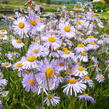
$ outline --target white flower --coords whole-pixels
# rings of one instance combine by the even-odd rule
[[[75,71],[75,76],[77,76],[81,77],[88,74],[88,73],[84,67],[82,66],[81,66],[77,67],[77,69]]]
[[[37,64],[36,58],[37,59],[35,56],[29,56],[27,57],[26,58],[22,63],[23,66],[21,67],[24,69],[32,69],[37,68],[38,65]]]
[[[77,93],[82,93],[82,91],[85,91],[86,87],[86,85],[79,81],[78,81],[74,78],[73,78],[68,81],[69,83],[68,84],[64,86],[64,88],[63,92],[67,95],[72,95],[74,91],[75,96],[77,96]]]
[[[21,48],[25,45],[24,44],[22,41],[23,40],[17,40],[13,39],[12,41],[12,45],[16,48]]]
[[[77,57],[81,60],[79,61],[88,62],[88,56],[86,52],[81,52]]]

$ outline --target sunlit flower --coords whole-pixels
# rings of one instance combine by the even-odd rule
[[[23,40],[17,40],[13,39],[12,41],[12,45],[16,48],[21,48],[25,45],[24,44],[22,41]]]
[[[88,74],[88,72],[87,72],[85,67],[81,66],[78,66],[76,70],[75,71],[75,76],[80,76],[81,77]]]
[[[61,31],[59,32],[63,35],[62,36],[69,38],[68,39],[75,37],[75,28],[72,26],[71,26],[69,22],[64,22],[66,23],[61,23],[59,24],[59,28]]]
[[[70,78],[72,79],[68,80],[68,84],[64,86],[64,88],[63,92],[67,95],[72,95],[74,93],[75,96],[77,96],[77,93],[82,93],[82,90],[83,92],[86,88],[86,85],[79,81],[74,78]]]
[[[23,66],[21,67],[24,69],[32,69],[37,68],[38,64],[37,66],[37,60],[36,62],[37,59],[38,58],[32,55],[31,55],[27,57],[26,56],[22,63]]]
[[[50,47],[53,49],[56,49],[60,47],[61,45],[61,41],[57,36],[53,35],[49,35],[42,37],[42,40],[46,41],[44,43],[45,46]]]
[[[25,37],[29,37],[27,35],[28,31],[29,33],[30,27],[27,22],[25,18],[26,17],[21,17],[19,18],[13,22],[13,26],[12,26],[14,30],[14,32],[20,36],[21,38],[27,36]]]
[[[5,62],[6,63],[2,63],[2,67],[8,68],[11,67],[11,63]]]
[[[78,44],[76,48],[75,49],[76,53],[85,52],[87,51],[87,49],[85,45],[83,44]]]
[[[87,52],[81,52],[78,56],[78,58],[81,60],[79,61],[88,62],[88,57]]]
[[[97,50],[95,49],[99,48],[99,44],[98,46],[96,42],[91,42],[87,45],[87,49],[90,50]]]

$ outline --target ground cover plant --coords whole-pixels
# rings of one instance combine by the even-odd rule
[[[29,6],[24,10],[20,10],[16,11],[14,16],[4,16],[3,23],[0,30],[0,109],[49,109],[108,109],[109,98],[109,34],[109,20],[99,19],[98,14],[93,11],[93,5],[90,3],[77,3],[71,11],[69,11],[64,7],[59,11],[58,15],[54,14],[55,13],[41,15],[40,8],[36,8],[36,4],[33,2],[32,4],[28,4]]]

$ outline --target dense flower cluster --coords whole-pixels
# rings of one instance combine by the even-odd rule
[[[57,88],[62,88],[64,93],[68,96],[75,96],[80,99],[88,101],[95,102],[94,98],[90,96],[86,93],[88,88],[94,87],[94,82],[95,80],[100,83],[104,82],[105,78],[102,72],[104,71],[99,68],[99,62],[97,58],[97,55],[107,52],[108,47],[109,43],[109,35],[103,34],[100,30],[104,28],[103,22],[97,17],[97,14],[92,11],[87,11],[84,9],[88,7],[80,8],[75,7],[72,11],[68,11],[64,10],[60,12],[59,19],[52,15],[47,18],[42,18],[38,15],[32,10],[29,10],[28,14],[24,15],[20,12],[16,18],[9,18],[12,23],[10,30],[11,35],[8,35],[8,32],[5,30],[0,30],[0,40],[7,40],[11,47],[17,49],[17,52],[7,51],[5,55],[9,61],[3,61],[0,66],[7,69],[12,68],[12,70],[17,71],[19,78],[22,78],[22,85],[25,91],[29,92],[31,91],[39,95],[44,93],[46,97],[45,97],[44,101],[48,106],[51,105],[55,106],[60,103],[60,98],[55,92],[59,89]],[[7,81],[1,77],[4,75],[0,73],[0,86],[3,85],[3,86],[7,84]],[[6,96],[8,92],[2,92],[2,96]],[[90,68],[94,68],[94,71],[90,71]],[[104,73],[109,69],[107,68]],[[108,68],[108,64],[106,64],[106,65]]]

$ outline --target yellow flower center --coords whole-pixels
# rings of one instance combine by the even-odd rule
[[[70,32],[71,30],[69,26],[65,26],[64,29],[65,32]]]
[[[81,65],[81,62],[77,62],[77,65]]]
[[[36,60],[36,57],[35,56],[31,56],[26,59],[30,62],[32,62]]]
[[[80,55],[82,56],[86,56],[88,54],[85,52],[81,52]]]
[[[67,73],[71,74],[74,73],[72,70],[68,70]]]
[[[17,54],[14,52],[9,53],[12,55]]]
[[[48,38],[48,41],[51,42],[55,42],[56,40],[56,38],[51,36],[51,37]]]
[[[82,66],[81,66],[79,67],[78,68],[79,71],[84,71],[86,69]]]
[[[78,44],[77,47],[85,47],[85,45],[83,44]]]
[[[21,43],[23,41],[21,40],[16,40],[16,43]]]
[[[23,29],[25,26],[26,25],[22,22],[21,21],[18,25],[19,28]]]
[[[30,70],[26,70],[26,74],[30,74],[31,71]]]
[[[22,63],[17,63],[16,66],[20,68],[23,66]]]
[[[4,35],[2,34],[0,34],[0,37],[4,37]]]
[[[64,50],[65,55],[66,54],[70,54],[70,51],[68,50]]]
[[[37,54],[39,52],[37,51],[39,50],[35,49],[32,51]]]
[[[61,74],[59,73],[55,75],[58,77],[61,77]]]
[[[81,12],[82,11],[78,8],[74,10],[77,12]]]
[[[86,96],[90,96],[88,94],[85,93],[82,95]]]
[[[52,99],[52,96],[50,95],[49,94],[48,99]]]
[[[7,66],[10,64],[6,63],[2,65]]]
[[[66,48],[62,48],[62,51],[69,50]]]
[[[88,36],[88,38],[94,38],[94,36]]]
[[[37,23],[33,18],[30,22],[34,27]]]
[[[86,75],[83,77],[87,80],[90,80],[90,77],[87,75]]]
[[[45,72],[48,79],[49,78],[50,78],[54,76],[54,69],[49,67],[50,68],[47,68]]]
[[[59,64],[61,67],[65,65],[64,64],[63,62],[59,62],[61,63]]]
[[[35,81],[32,79],[29,80],[29,85],[32,86],[34,85]]]
[[[96,45],[96,42],[90,42],[91,45]]]
[[[1,30],[1,32],[5,32],[5,30]]]
[[[82,21],[78,21],[75,23],[79,24],[82,24]]]
[[[72,84],[76,84],[77,80],[73,78],[69,80],[69,83]]]
[[[98,78],[101,80],[103,80],[103,77],[101,76]]]

